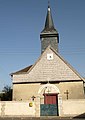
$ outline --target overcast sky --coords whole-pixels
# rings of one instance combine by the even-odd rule
[[[24,68],[30,65],[35,63],[36,59],[37,60],[41,53],[40,32],[43,30],[46,16],[47,12],[48,0],[0,0],[0,89],[1,91],[3,87],[7,85],[11,85],[11,79],[9,74]],[[56,30],[57,29],[59,33],[59,52],[64,58],[67,61],[79,72],[81,76],[85,77],[85,0],[50,0],[50,3],[52,14],[53,19]]]

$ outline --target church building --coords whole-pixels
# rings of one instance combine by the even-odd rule
[[[84,99],[84,90],[83,79],[80,75],[64,58],[59,54],[59,50],[58,46],[59,42],[59,34],[54,25],[50,5],[48,5],[46,19],[44,28],[40,34],[41,48],[41,53],[40,57],[36,60],[34,64],[27,67],[23,69],[13,73],[11,73],[11,75],[13,86],[13,101],[20,101],[35,100],[36,97],[38,96],[40,99],[41,109],[43,109],[43,107],[50,105],[51,112],[53,107],[58,109],[51,114],[58,115],[59,115],[58,106],[59,108],[59,99],[61,98],[62,100],[77,99]],[[41,115],[45,114],[42,112],[45,110],[41,111]]]

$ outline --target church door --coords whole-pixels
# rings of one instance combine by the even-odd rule
[[[44,104],[41,104],[41,116],[58,116],[58,95],[56,94],[44,94]]]
[[[57,95],[58,94],[44,94],[44,104],[57,104],[57,100],[58,102],[57,97],[58,99]]]

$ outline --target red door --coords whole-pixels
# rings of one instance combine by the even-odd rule
[[[58,96],[57,94],[44,94],[44,104],[57,104]]]

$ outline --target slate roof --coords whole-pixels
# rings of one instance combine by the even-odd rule
[[[29,70],[32,66],[32,65],[29,66],[16,72],[12,73],[11,72],[11,76],[15,74],[22,74],[28,72]]]
[[[58,33],[54,26],[53,19],[52,18],[51,9],[49,5],[48,4],[47,14],[45,24],[45,26],[42,32],[40,33],[51,33],[49,32],[53,33],[57,33],[56,34]]]
[[[85,78],[83,78],[84,80],[85,83]]]

